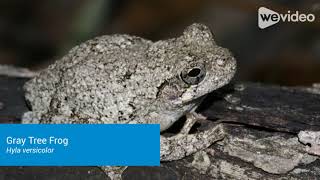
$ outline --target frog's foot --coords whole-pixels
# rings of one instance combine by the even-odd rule
[[[215,142],[224,138],[225,134],[223,127],[223,125],[219,124],[204,131],[193,134],[189,134],[192,127],[197,121],[204,121],[205,117],[195,113],[187,114],[187,119],[181,131],[177,135],[170,137],[165,137],[161,136],[160,157],[161,161],[168,161],[181,159],[200,150],[204,149],[208,147]]]
[[[123,172],[127,167],[128,166],[100,166],[100,167],[108,177],[112,180],[120,180],[122,179],[121,176]]]

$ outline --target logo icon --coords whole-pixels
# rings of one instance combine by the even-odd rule
[[[290,9],[286,14],[281,14],[274,11],[265,7],[260,7],[258,10],[258,25],[260,29],[264,29],[278,23],[279,21],[286,22],[313,22],[315,19],[315,15],[310,13],[310,14],[299,13],[299,11],[295,11],[294,13],[291,13]]]

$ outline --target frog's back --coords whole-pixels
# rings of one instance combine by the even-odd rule
[[[65,56],[51,65],[38,76],[26,83],[25,87],[26,97],[35,111],[41,112],[41,114],[48,113],[53,113],[62,114],[68,116],[80,116],[94,118],[100,118],[102,114],[106,117],[117,117],[127,119],[130,113],[120,111],[123,109],[127,111],[134,111],[134,107],[132,107],[132,102],[139,92],[134,87],[140,78],[131,78],[134,74],[137,68],[138,64],[143,66],[145,62],[145,53],[147,49],[152,42],[138,37],[123,35],[113,35],[111,36],[103,36],[90,40],[75,47]],[[124,99],[118,98],[122,96]]]

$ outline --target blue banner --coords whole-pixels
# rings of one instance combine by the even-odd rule
[[[160,126],[157,124],[0,124],[0,166],[103,166],[160,166]]]

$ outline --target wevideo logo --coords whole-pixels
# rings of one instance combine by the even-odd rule
[[[258,24],[259,28],[264,29],[273,25],[279,22],[279,21],[286,22],[311,22],[315,21],[315,15],[313,14],[308,14],[300,13],[299,11],[291,12],[290,10],[286,13],[284,14],[278,13],[270,9],[264,7],[260,7],[258,10]]]

